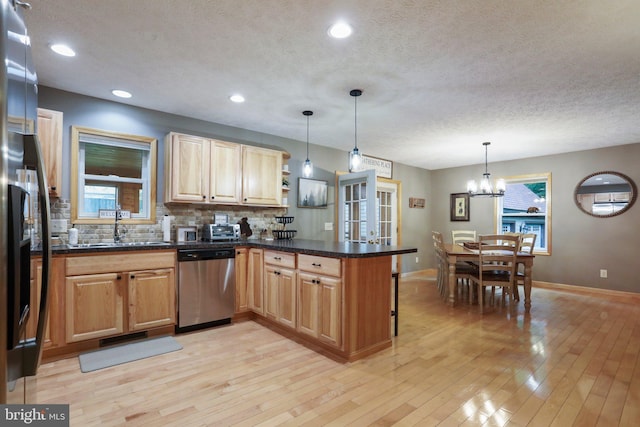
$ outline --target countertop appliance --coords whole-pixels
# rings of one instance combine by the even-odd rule
[[[240,237],[240,224],[228,224],[224,225],[212,224],[205,224],[203,227],[202,240],[207,241],[227,241],[238,240]]]
[[[0,91],[0,108],[3,119],[0,123],[0,213],[0,259],[4,264],[0,270],[0,312],[4,316],[0,324],[0,404],[11,403],[33,403],[30,385],[40,363],[48,306],[48,293],[51,259],[51,237],[49,228],[50,210],[47,181],[39,142],[36,134],[37,122],[37,77],[32,62],[29,38],[23,16],[23,8],[28,8],[28,4],[14,0],[0,0],[0,51],[4,66],[0,66],[0,83],[4,89]],[[32,248],[42,249],[42,270],[40,295],[31,295],[30,278],[30,253]],[[35,337],[26,337],[26,324],[30,319],[37,323]],[[31,305],[30,301],[41,301],[37,307]]]
[[[230,323],[235,310],[235,251],[233,247],[224,247],[226,248],[178,250],[178,324],[175,332],[182,332]]]

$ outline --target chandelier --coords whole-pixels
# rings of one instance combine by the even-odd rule
[[[485,148],[485,171],[479,185],[474,179],[467,182],[467,191],[471,197],[503,197],[507,186],[504,179],[498,179],[493,186],[491,180],[491,176],[488,170],[487,153],[490,142],[484,142],[483,144]]]

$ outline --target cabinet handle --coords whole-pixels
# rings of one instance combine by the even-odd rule
[[[281,259],[281,257],[274,257],[274,260],[280,261]]]
[[[116,280],[121,280],[121,276],[119,275],[117,275]]]
[[[244,198],[243,201],[246,202],[247,200],[247,198]]]
[[[56,188],[58,187],[54,186],[49,187],[51,188],[51,191],[55,191],[58,189]]]
[[[206,200],[206,196],[204,194],[202,197],[203,200]]]
[[[317,267],[321,267],[321,264],[319,263],[312,263],[312,266]]]
[[[131,280],[132,279],[135,279],[135,275],[131,274],[133,275],[130,275]]]
[[[214,200],[215,198],[215,196],[211,196],[211,199]]]

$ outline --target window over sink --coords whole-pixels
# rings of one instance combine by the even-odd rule
[[[131,215],[125,222],[142,224],[155,222],[157,139],[149,137],[125,134],[88,128],[72,126],[71,214],[73,223],[106,223],[112,220],[99,218],[99,209],[115,209],[117,204],[123,210],[130,211]]]

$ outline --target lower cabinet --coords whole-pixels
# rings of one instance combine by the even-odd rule
[[[296,254],[269,250],[264,250],[264,279],[265,301],[265,316],[291,328],[295,328],[297,319],[297,301],[296,260]]]
[[[175,272],[173,268],[157,270],[137,271],[129,273],[128,287],[129,307],[129,331],[145,330],[161,326],[175,324]]]
[[[251,248],[248,253],[247,270],[247,304],[249,309],[257,314],[264,315],[263,294],[263,286],[264,280],[263,273],[264,269],[263,262],[263,249]]]
[[[296,283],[296,272],[291,269],[266,264],[264,273],[265,275],[265,294],[266,298],[265,309],[265,315],[270,318],[277,320],[277,322],[295,329],[296,323],[296,308],[297,304]]]
[[[298,328],[299,332],[313,337],[325,343],[338,347],[342,347],[342,297],[343,281],[341,277],[341,265],[339,259],[299,254],[298,259],[298,291],[299,295]]]
[[[93,256],[71,257],[66,260],[65,301],[66,306],[65,333],[67,343],[116,335],[175,324],[176,315],[175,302],[175,252],[159,252],[139,253]]]
[[[235,252],[235,288],[236,292],[235,305],[235,313],[241,313],[249,311],[247,289],[248,270],[248,256],[249,248],[236,247]]]

